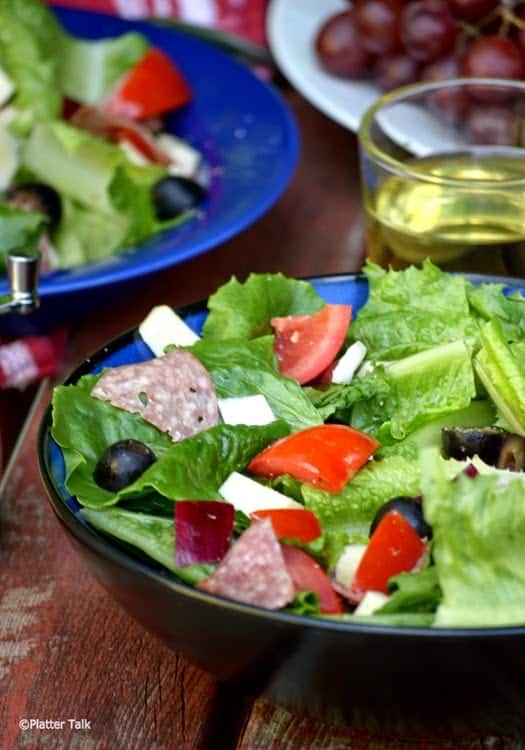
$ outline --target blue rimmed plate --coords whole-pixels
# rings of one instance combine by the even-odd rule
[[[129,31],[140,32],[169,55],[184,73],[194,93],[193,102],[168,118],[168,129],[186,139],[203,154],[212,174],[210,189],[203,207],[203,215],[110,258],[73,269],[59,270],[43,277],[40,282],[41,310],[27,317],[8,316],[0,317],[0,331],[19,333],[47,327],[62,320],[74,310],[77,317],[107,302],[109,286],[114,297],[145,276],[180,263],[217,247],[246,228],[268,210],[285,189],[296,165],[298,154],[298,135],[294,121],[285,103],[272,86],[260,80],[246,67],[207,43],[163,27],[90,12],[57,9],[57,16],[66,29],[75,36],[93,39],[119,35]],[[0,282],[0,294],[7,292],[7,282],[4,278]]]

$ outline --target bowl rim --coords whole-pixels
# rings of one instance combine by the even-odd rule
[[[53,512],[76,540],[107,561],[172,592],[208,605],[265,621],[269,620],[276,626],[298,627],[347,635],[386,637],[396,640],[402,640],[415,638],[436,641],[458,641],[466,638],[478,641],[506,638],[525,638],[525,625],[469,628],[397,626],[373,623],[359,623],[313,616],[306,616],[272,610],[231,600],[221,596],[202,591],[146,564],[112,543],[109,538],[79,520],[76,513],[63,502],[52,479],[48,449],[51,441],[52,405],[50,401],[40,422],[37,437],[37,459],[40,476]],[[70,385],[76,382],[82,375],[90,373],[94,365],[135,339],[139,326],[127,330],[88,356],[70,372],[62,384]],[[486,274],[455,273],[475,283],[494,283],[517,289],[525,289],[525,278]],[[294,278],[312,282],[367,283],[367,278],[363,272],[330,274]],[[181,317],[206,311],[206,299],[175,309]]]

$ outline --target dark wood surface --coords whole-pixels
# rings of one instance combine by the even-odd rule
[[[38,474],[35,447],[38,424],[49,399],[52,383],[43,384],[4,477],[0,498],[0,750],[15,748],[63,748],[127,750],[196,749],[285,750],[402,750],[432,748],[471,750],[525,747],[506,719],[489,737],[478,727],[468,727],[448,741],[445,733],[431,734],[424,728],[408,734],[403,727],[383,726],[363,717],[353,725],[329,725],[258,699],[252,704],[230,695],[209,676],[193,667],[130,619],[110,598],[83,567],[49,508]],[[146,279],[136,294],[75,325],[72,332],[62,376],[107,340],[140,322],[152,305],[164,302],[177,306],[205,297],[234,273],[242,279],[251,271],[281,271],[294,276],[358,270],[363,258],[363,231],[355,137],[324,117],[293,92],[285,92],[301,127],[302,156],[293,182],[276,205],[252,227],[222,247],[187,264]],[[45,722],[39,728],[21,729],[22,720]],[[69,725],[74,719],[90,722],[89,729]]]

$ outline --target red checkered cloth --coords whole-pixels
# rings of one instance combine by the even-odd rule
[[[64,356],[67,337],[67,328],[59,328],[49,335],[43,336],[30,336],[11,341],[0,341],[0,389],[11,388],[24,389],[29,385],[46,377],[54,375],[58,370]]]
[[[266,40],[265,33],[265,16],[267,0],[47,0],[52,4],[116,14],[128,18],[139,18],[151,16],[164,17],[173,17],[194,24],[200,24],[243,36],[256,43],[264,44]]]

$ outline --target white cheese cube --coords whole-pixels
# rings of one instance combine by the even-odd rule
[[[341,358],[333,370],[331,379],[333,383],[343,384],[350,383],[356,371],[361,364],[365,357],[367,352],[366,346],[362,342],[358,341],[349,347],[345,353]]]
[[[380,592],[370,590],[366,592],[360,603],[354,612],[354,614],[360,616],[371,615],[379,609],[385,604],[389,597]]]
[[[167,345],[190,346],[199,340],[199,336],[167,305],[161,305],[153,308],[139,327],[139,334],[156,356],[162,356]]]
[[[335,579],[339,584],[348,589],[351,585],[355,574],[366,549],[366,545],[362,544],[348,544],[344,549],[336,564],[334,574]]]
[[[185,141],[170,134],[164,133],[156,137],[156,142],[169,159],[170,163],[167,168],[169,173],[174,176],[186,177],[190,178],[196,175],[201,159],[201,154]]]
[[[303,508],[301,504],[288,497],[237,472],[232,472],[219,489],[219,494],[237,510],[241,511],[248,516],[257,510]]]
[[[266,398],[262,394],[241,397],[219,398],[218,403],[219,410],[223,420],[226,424],[235,425],[239,424],[250,425],[265,425],[275,421],[276,418]]]
[[[15,90],[15,86],[14,83],[4,70],[0,67],[0,106],[3,106],[11,97]]]

